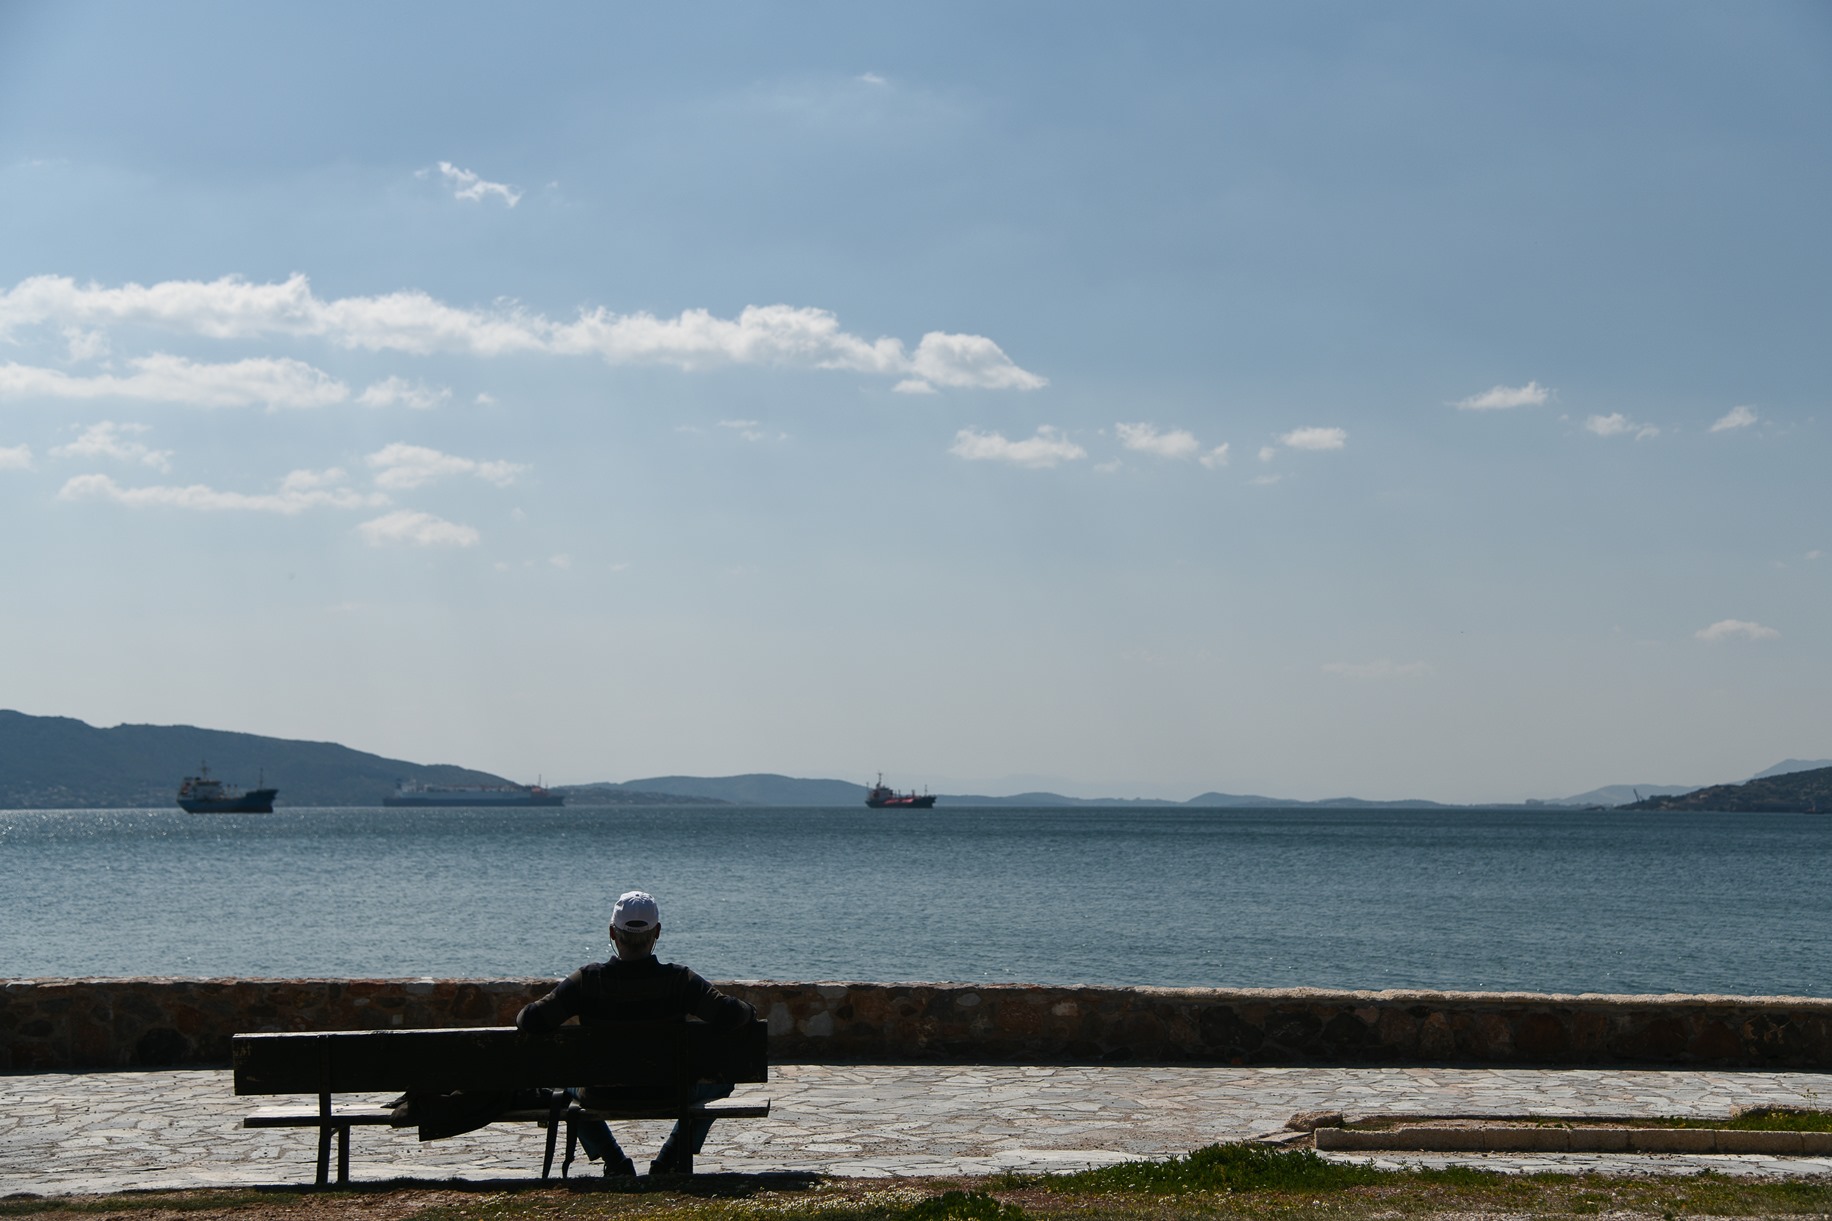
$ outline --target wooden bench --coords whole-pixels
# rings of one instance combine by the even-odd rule
[[[334,1095],[354,1093],[514,1092],[546,1087],[557,1092],[549,1108],[508,1110],[490,1122],[535,1122],[547,1127],[542,1179],[550,1176],[558,1130],[563,1121],[569,1133],[562,1177],[569,1171],[577,1138],[576,1125],[583,1120],[678,1119],[688,1116],[731,1118],[768,1116],[770,1103],[693,1103],[692,1090],[697,1082],[750,1083],[767,1081],[766,1025],[758,1020],[732,1031],[721,1031],[696,1021],[571,1025],[547,1032],[523,1032],[512,1027],[244,1034],[232,1038],[235,1095],[317,1095],[316,1108],[266,1107],[243,1118],[245,1128],[314,1127],[318,1129],[317,1184],[328,1184],[330,1140],[338,1138],[338,1184],[347,1183],[350,1127],[391,1125],[392,1111],[380,1104],[335,1104]],[[582,1106],[556,1091],[575,1086],[635,1087],[677,1100],[660,1106],[626,1107]],[[682,1168],[691,1172],[691,1153]]]

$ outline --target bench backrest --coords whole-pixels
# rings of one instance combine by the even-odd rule
[[[240,1034],[231,1039],[236,1095],[402,1091],[513,1090],[531,1087],[604,1086],[677,1087],[701,1080],[739,1083],[767,1081],[767,1026],[759,1020],[729,1031],[690,1021],[572,1025],[545,1032],[523,1032],[512,1027]]]

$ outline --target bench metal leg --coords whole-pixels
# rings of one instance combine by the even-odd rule
[[[316,1184],[321,1187],[328,1185],[330,1144],[332,1131],[330,1094],[322,1092],[319,1096],[319,1108],[320,1122],[318,1132],[318,1146],[316,1164]]]
[[[570,1168],[574,1161],[578,1142],[578,1135],[573,1121],[569,1116],[565,1121],[567,1136],[566,1148],[562,1165],[562,1178],[568,1177]]]
[[[338,1185],[347,1185],[349,1181],[349,1159],[350,1125],[346,1123],[338,1126]]]
[[[563,1092],[555,1091],[549,1102],[549,1111],[546,1123],[547,1132],[541,1177],[544,1181],[549,1178],[554,1158],[558,1133],[566,1107],[570,1101]],[[567,1164],[570,1165],[571,1153],[569,1141]],[[563,1177],[566,1170],[563,1166]]]

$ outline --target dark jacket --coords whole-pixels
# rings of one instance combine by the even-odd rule
[[[735,1028],[755,1018],[750,1004],[722,993],[685,965],[663,963],[651,956],[633,960],[613,959],[579,968],[544,996],[524,1007],[516,1017],[517,1028],[533,1031],[553,1030],[576,1015],[582,1024],[696,1018],[721,1028]],[[507,1109],[548,1106],[553,1100],[547,1091],[528,1091],[526,1096],[508,1093],[408,1094],[394,1103],[395,1126],[418,1125],[421,1141],[445,1138],[486,1125]],[[676,1093],[636,1087],[602,1087],[580,1091],[587,1104],[653,1106],[673,1105],[680,1100]]]
[[[576,1015],[582,1024],[694,1017],[713,1025],[731,1029],[754,1019],[754,1010],[747,1002],[725,995],[686,965],[663,963],[652,956],[631,960],[617,958],[579,968],[546,995],[524,1007],[516,1017],[516,1027],[527,1030],[552,1030]]]

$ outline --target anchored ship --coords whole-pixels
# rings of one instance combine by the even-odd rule
[[[210,776],[207,764],[200,764],[199,775],[184,778],[177,796],[177,802],[187,813],[271,813],[278,788],[260,787],[245,791],[228,788],[220,781]]]
[[[882,773],[879,773],[877,783],[869,788],[864,802],[871,809],[898,808],[928,809],[933,807],[936,800],[935,796],[925,793],[920,796],[913,791],[906,794],[898,794],[883,783]]]
[[[393,794],[383,798],[382,804],[387,807],[555,807],[564,805],[564,796],[550,792],[540,785],[472,786],[459,786],[416,784],[401,781]]]

